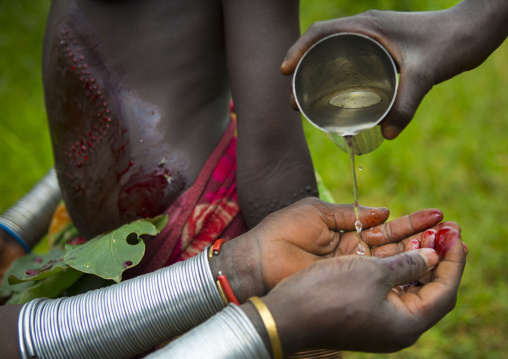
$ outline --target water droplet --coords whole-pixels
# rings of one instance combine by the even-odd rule
[[[362,230],[362,224],[360,220],[356,220],[355,222],[355,226],[357,233],[360,233]]]
[[[363,169],[363,167],[361,166],[359,166],[359,170],[362,171]]]

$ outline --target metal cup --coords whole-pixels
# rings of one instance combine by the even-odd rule
[[[344,136],[353,136],[354,153],[358,155],[368,153],[379,147],[383,140],[379,124],[391,108],[395,99],[398,83],[396,66],[390,55],[384,47],[376,41],[366,36],[352,33],[341,33],[326,37],[315,43],[302,57],[296,68],[293,79],[293,89],[296,102],[302,114],[311,124],[323,131],[343,150],[347,152]]]

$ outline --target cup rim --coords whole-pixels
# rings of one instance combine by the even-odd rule
[[[321,43],[332,38],[343,36],[350,36],[361,37],[371,42],[381,49],[386,54],[389,61],[393,68],[395,78],[394,95],[386,110],[373,125],[365,130],[371,129],[377,125],[385,118],[387,114],[392,108],[397,96],[398,86],[398,73],[396,65],[391,55],[385,47],[381,43],[369,36],[363,34],[351,32],[339,32],[341,33],[332,34],[324,37],[316,42],[307,49],[300,59],[294,71],[292,82],[292,91],[297,106],[301,113],[311,125],[326,133],[329,132],[312,121],[303,110],[297,97],[295,83],[299,68],[307,55],[317,46]]]

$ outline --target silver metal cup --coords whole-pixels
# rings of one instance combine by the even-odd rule
[[[352,33],[340,33],[323,38],[314,44],[302,57],[296,68],[293,79],[293,89],[296,102],[303,116],[312,124],[324,132],[343,150],[347,152],[344,136],[353,136],[354,153],[358,155],[368,153],[379,147],[383,140],[379,124],[391,108],[395,99],[398,83],[396,66],[390,55],[384,47],[376,41],[366,36]]]

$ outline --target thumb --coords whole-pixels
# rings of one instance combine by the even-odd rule
[[[384,137],[389,140],[394,139],[400,134],[413,118],[419,105],[422,101],[425,95],[429,92],[432,87],[432,82],[424,75],[417,71],[413,71],[409,69],[401,72],[397,95],[392,108],[382,123],[382,132]]]
[[[414,250],[389,257],[381,258],[382,262],[388,274],[385,275],[386,281],[385,285],[389,288],[414,282],[431,271],[439,262],[439,256],[435,250],[428,248],[421,248],[423,249]]]

